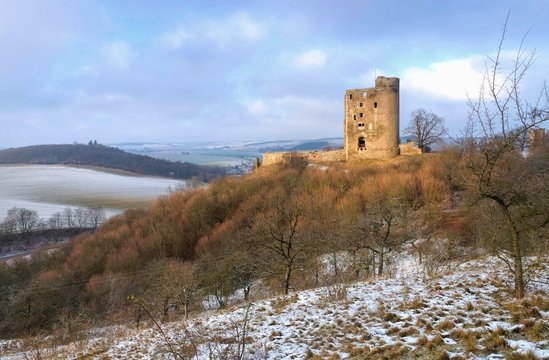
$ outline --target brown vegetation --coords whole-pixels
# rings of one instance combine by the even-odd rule
[[[160,199],[147,210],[130,210],[112,219],[92,233],[79,236],[58,252],[0,269],[1,290],[0,333],[13,336],[36,329],[50,329],[62,316],[79,315],[93,322],[102,322],[109,318],[140,321],[144,316],[130,299],[138,299],[161,319],[167,320],[173,314],[197,309],[196,299],[210,296],[220,306],[226,305],[230,295],[239,290],[248,298],[256,279],[260,279],[274,291],[288,291],[337,282],[344,279],[383,275],[387,254],[413,237],[408,231],[424,209],[437,209],[444,219],[442,210],[450,205],[452,190],[447,180],[448,158],[437,162],[428,157],[395,160],[381,167],[377,164],[336,167],[326,170],[290,166],[263,170],[242,178],[228,177],[213,182],[208,188],[187,192],[177,192]],[[319,262],[319,255],[349,251],[353,259],[351,266],[343,266],[343,261],[337,261],[328,275]],[[174,273],[192,274],[186,281]]]
[[[0,335],[16,336],[42,330],[49,331],[70,319],[90,325],[107,323],[112,319],[117,322],[134,322],[138,326],[150,315],[160,322],[195,313],[206,303],[219,308],[226,306],[237,293],[245,300],[268,293],[284,293],[319,286],[328,286],[325,301],[345,301],[348,282],[386,275],[393,267],[391,253],[406,247],[420,256],[426,276],[435,274],[453,259],[464,258],[464,247],[475,245],[470,242],[471,234],[482,234],[481,230],[469,228],[467,214],[454,197],[462,190],[456,153],[451,152],[362,164],[338,164],[326,170],[298,165],[264,168],[244,177],[229,177],[217,180],[206,188],[174,193],[160,199],[147,210],[129,210],[97,228],[94,232],[77,237],[59,251],[49,254],[38,254],[29,262],[18,262],[12,267],[0,266]],[[411,298],[402,305],[412,309],[427,306],[421,299]],[[400,321],[393,313],[381,310],[389,321]],[[451,330],[453,324],[436,323],[438,328]],[[532,336],[545,331],[536,328]],[[473,311],[474,307],[466,305],[466,311]]]

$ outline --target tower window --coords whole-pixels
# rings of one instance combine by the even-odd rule
[[[377,102],[374,102],[374,108],[377,108]]]
[[[359,104],[359,107],[363,107],[363,103],[361,101]]]
[[[365,99],[367,97],[367,93],[365,90],[362,94],[362,95]]]
[[[349,94],[349,99],[352,100],[352,94]]]
[[[363,118],[363,113],[359,113],[359,117],[362,118]]]
[[[362,130],[365,126],[366,125],[362,122],[360,122],[357,124],[359,129],[361,129],[362,127]]]
[[[353,120],[357,120],[357,118],[356,114],[353,114]]]
[[[359,137],[358,142],[358,149],[361,150],[365,149],[365,138],[363,137]]]

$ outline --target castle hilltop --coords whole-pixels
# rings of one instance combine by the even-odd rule
[[[421,150],[413,145],[413,143],[399,144],[399,78],[378,76],[375,81],[375,87],[371,88],[355,89],[346,90],[344,100],[344,149],[332,150],[304,151],[294,152],[268,152],[263,155],[263,165],[281,164],[291,157],[298,157],[311,163],[322,163],[340,161],[356,161],[364,159],[387,159],[402,155],[420,154]]]

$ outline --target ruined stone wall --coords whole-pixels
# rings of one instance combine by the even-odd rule
[[[307,161],[311,163],[327,163],[341,161],[345,161],[345,154],[343,149],[339,150],[329,150],[307,151],[285,152],[267,152],[263,154],[262,166],[265,166],[277,164],[281,164],[286,162],[292,157],[296,157]]]
[[[400,144],[399,147],[399,154],[404,156],[421,154],[422,152],[420,148],[415,145],[413,141],[410,141],[405,144]]]
[[[549,142],[549,134],[547,134],[544,128],[539,128],[530,130],[530,142],[528,146],[528,153],[532,155],[538,154]]]
[[[344,143],[346,160],[375,159],[391,158],[397,156],[399,152],[399,78],[388,78],[380,76],[376,79],[374,88],[354,89],[346,90],[344,102]]]

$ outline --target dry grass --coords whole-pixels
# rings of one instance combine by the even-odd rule
[[[549,296],[547,296],[543,294],[537,294],[532,296],[530,302],[531,300],[532,305],[543,311],[549,311]]]
[[[539,360],[539,358],[535,356],[535,354],[531,351],[529,351],[523,354],[514,352],[506,355],[506,360]]]
[[[485,335],[482,340],[484,346],[486,350],[491,351],[500,351],[505,349],[509,347],[509,346],[505,338],[501,333],[500,327]]]
[[[426,345],[429,341],[429,340],[426,335],[421,335],[423,336],[418,337],[416,343],[417,346],[421,346],[422,347]]]
[[[436,329],[439,330],[450,330],[454,328],[455,328],[455,322],[449,319],[443,319],[436,325]]]
[[[477,351],[478,349],[477,336],[475,332],[471,331],[467,331],[461,339],[460,339],[463,346],[464,351],[467,353],[473,353]]]
[[[527,329],[526,335],[528,339],[529,340],[533,341],[537,341],[545,339],[549,339],[549,323],[539,320],[533,322],[532,326]]]
[[[475,308],[475,306],[471,303],[473,302],[467,301],[465,305],[465,310],[469,312],[473,311]]]
[[[511,320],[515,323],[519,323],[529,318],[533,318],[537,319],[541,318],[540,312],[537,306],[536,306],[528,299],[522,299],[524,300],[507,303],[504,307],[510,312],[511,316]],[[537,303],[541,302],[538,298]]]
[[[280,313],[290,304],[295,303],[298,299],[298,295],[296,294],[280,297],[276,299],[271,303],[273,311],[276,313]]]
[[[382,319],[387,322],[397,322],[401,320],[398,315],[392,312],[389,312],[385,314]]]
[[[404,337],[411,336],[419,334],[419,330],[416,328],[412,326],[410,326],[398,332],[398,336],[400,337]]]
[[[444,343],[443,339],[441,335],[437,333],[437,334],[432,337],[427,343],[426,345],[428,349],[432,350],[433,349]]]

